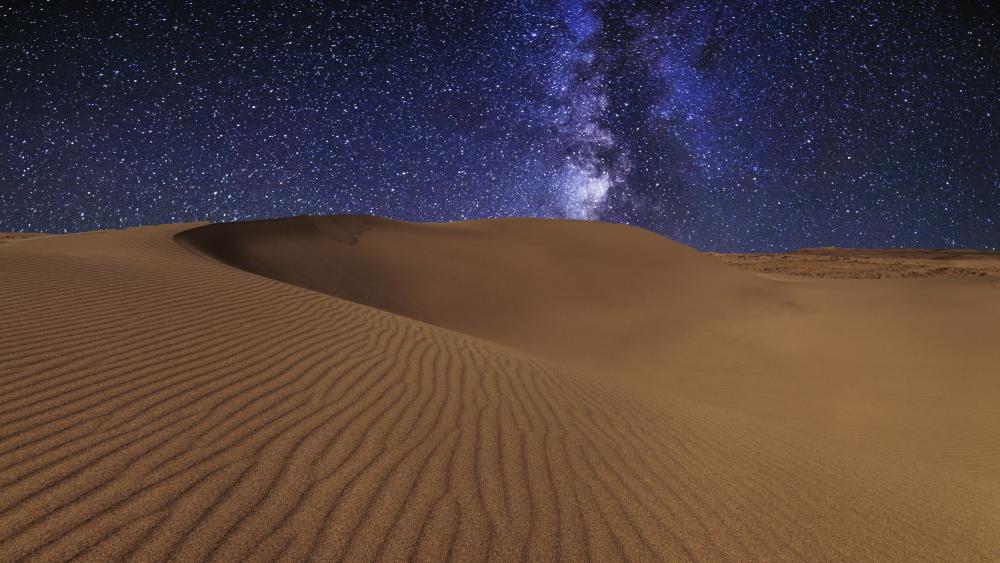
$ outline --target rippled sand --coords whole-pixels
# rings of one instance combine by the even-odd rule
[[[888,560],[997,560],[1000,556],[1000,345],[1000,290],[991,274],[913,279],[844,280],[762,275],[736,269],[644,230],[598,223],[514,219],[421,226],[365,217],[328,217],[213,225],[176,225],[10,240],[0,251],[0,560],[404,560]]]

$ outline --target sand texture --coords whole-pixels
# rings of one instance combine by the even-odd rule
[[[640,229],[596,223],[512,219],[422,226],[363,217],[330,217],[212,225],[173,225],[21,239],[0,249],[0,561],[128,560],[145,561],[457,560],[613,561],[711,560],[1000,560],[1000,289],[992,276],[859,280],[766,277],[737,269]]]

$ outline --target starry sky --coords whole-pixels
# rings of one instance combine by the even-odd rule
[[[404,0],[317,2],[72,2],[0,2],[0,229],[63,232],[196,220],[224,221],[306,214],[361,213],[421,221],[523,216],[594,219],[642,226],[703,250],[764,251],[816,246],[1000,248],[1000,9],[982,1],[868,0],[786,1]]]

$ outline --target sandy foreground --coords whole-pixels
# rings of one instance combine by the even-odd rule
[[[998,561],[1000,552],[1000,257],[962,258],[975,275],[875,276],[871,260],[906,261],[890,255],[865,258],[862,276],[831,274],[815,262],[780,271],[745,262],[734,266],[639,229],[609,224],[525,219],[423,225],[347,216],[210,225],[170,225],[68,235],[0,238],[0,560],[270,561],[281,560],[804,560]]]

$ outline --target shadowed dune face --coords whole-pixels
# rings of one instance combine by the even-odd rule
[[[664,345],[666,338],[685,333],[692,321],[707,318],[725,320],[736,303],[752,303],[764,309],[779,297],[770,284],[751,275],[733,271],[684,246],[641,229],[602,223],[514,219],[442,224],[411,224],[367,217],[302,217],[282,220],[209,225],[178,234],[178,241],[232,266],[289,283],[579,365],[619,366],[630,363],[632,354]]]
[[[674,395],[674,388],[696,396],[697,387],[683,385],[684,357],[677,351],[712,331],[700,317],[679,318],[686,330],[664,329],[668,351],[657,357],[648,337],[626,340],[608,355],[645,350],[657,361],[659,378],[601,366],[616,362],[595,351],[594,321],[524,349],[418,321],[388,309],[407,306],[441,323],[506,307],[525,306],[538,296],[487,298],[504,288],[531,289],[531,278],[503,274],[486,253],[521,252],[543,281],[566,285],[536,288],[554,299],[552,314],[593,300],[589,315],[606,315],[607,334],[625,330],[614,303],[634,314],[653,290],[619,272],[596,277],[600,288],[579,287],[578,273],[600,273],[599,256],[618,267],[661,248],[663,257],[633,266],[675,292],[738,293],[718,303],[787,298],[785,285],[737,272],[647,233],[619,227],[527,221],[420,226],[350,218],[326,224],[256,224],[237,241],[192,239],[217,230],[178,225],[42,238],[0,247],[0,389],[0,560],[97,560],[529,560],[996,560],[1000,553],[996,490],[958,470],[848,449],[733,408]],[[259,272],[324,282],[314,266],[379,241],[372,256],[356,256],[352,289],[370,299],[394,298],[379,308],[262,277],[189,250],[193,245]],[[580,338],[579,354],[606,362],[585,369],[561,361],[571,338]],[[718,304],[684,303],[684,295],[665,297],[677,317],[715,310]],[[380,261],[391,255],[440,268],[433,274],[391,269]],[[468,325],[503,337],[515,321],[501,316],[495,325],[479,317]],[[723,326],[760,321],[762,305],[724,317]],[[646,249],[621,248],[587,229],[608,229]],[[720,377],[708,361],[686,378]],[[464,295],[449,302],[445,291],[425,296],[436,283]],[[480,285],[463,267],[489,268]],[[586,312],[549,326],[568,331]],[[705,280],[665,279],[685,276],[687,264]],[[462,239],[475,247],[454,258]],[[443,303],[456,307],[445,315],[430,306]],[[750,368],[729,377],[759,378]],[[633,284],[616,293],[610,282]],[[408,287],[405,299],[387,291]],[[798,305],[814,312],[825,304]],[[410,285],[394,278],[410,273]]]

